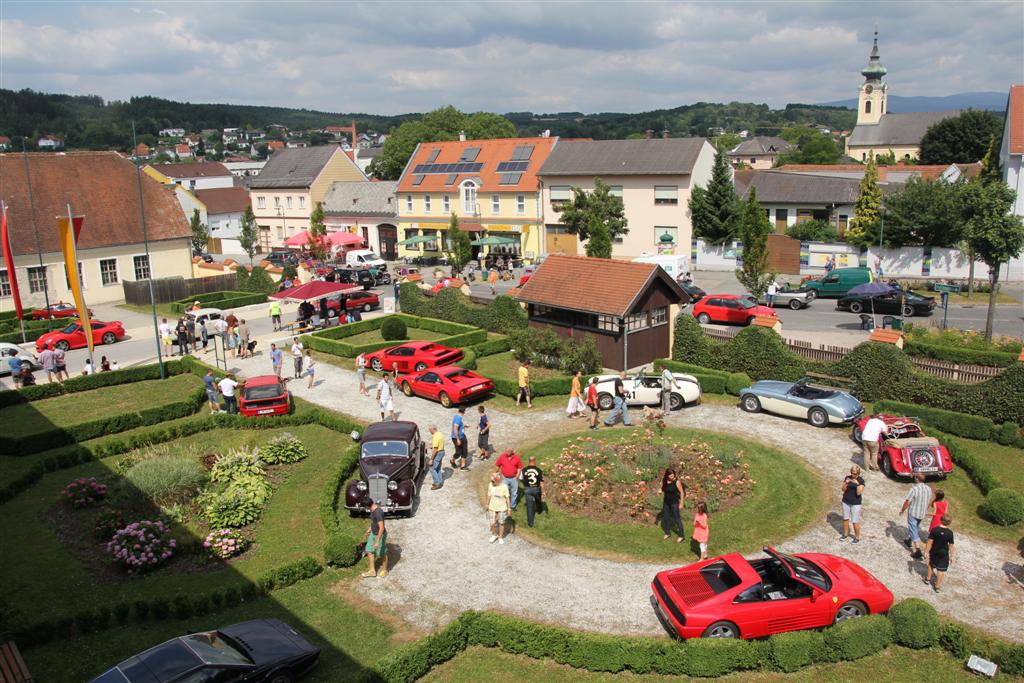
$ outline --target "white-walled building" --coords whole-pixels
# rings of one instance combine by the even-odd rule
[[[196,197],[205,207],[209,238],[207,251],[212,254],[238,254],[243,252],[239,241],[242,217],[246,208],[250,205],[249,192],[245,187],[232,187],[201,190],[196,192]]]
[[[166,184],[175,184],[180,185],[191,191],[231,187],[235,185],[233,173],[224,164],[217,162],[201,162],[197,163],[156,164],[145,167],[146,172],[157,180]]]
[[[1010,88],[1008,100],[1000,154],[1000,159],[1003,171],[1004,178],[1010,188],[1017,192],[1013,212],[1019,216],[1024,216],[1024,121],[1024,85],[1015,85]]]

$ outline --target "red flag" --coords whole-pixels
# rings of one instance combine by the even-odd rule
[[[10,242],[9,236],[7,212],[7,207],[4,206],[2,212],[2,219],[0,219],[0,243],[2,241],[3,255],[7,268],[8,277],[11,289],[16,315],[19,320],[23,319],[23,311],[18,284],[17,275]]]

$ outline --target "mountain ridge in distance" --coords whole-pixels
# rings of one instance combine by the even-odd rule
[[[1001,111],[1005,110],[1007,99],[1007,92],[989,91],[958,93],[945,96],[909,96],[889,95],[888,100],[888,110],[894,113],[910,113],[936,111],[947,111],[969,109],[996,111]],[[819,103],[824,106],[836,106],[857,109],[857,98],[846,99]]]

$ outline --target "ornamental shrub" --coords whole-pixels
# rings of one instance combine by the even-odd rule
[[[601,356],[592,334],[585,334],[581,343],[575,338],[569,339],[564,345],[561,352],[561,360],[560,367],[561,371],[572,376],[578,370],[582,370],[584,374],[590,374],[600,372],[601,368]]]
[[[923,649],[934,645],[939,642],[940,630],[940,623],[937,611],[932,605],[925,601],[917,598],[909,598],[895,604],[889,611],[888,616],[893,625],[895,643],[914,649]]]
[[[246,476],[259,477],[266,476],[258,451],[236,450],[232,449],[214,463],[210,476],[211,480],[215,482],[225,482]]]
[[[63,491],[63,497],[66,502],[75,508],[93,507],[101,502],[107,496],[107,486],[98,482],[95,477],[75,479],[67,485]]]
[[[694,317],[684,310],[676,317],[672,353],[672,360],[688,363],[708,368],[724,368],[720,360],[721,356],[715,352],[719,345],[705,335],[700,325]]]
[[[997,646],[994,659],[1004,674],[1018,677],[1024,675],[1024,646],[1019,644],[1001,643]]]
[[[160,505],[167,505],[188,501],[207,483],[208,473],[195,458],[187,455],[181,455],[146,459],[132,466],[125,475],[125,482],[148,499]]]
[[[236,531],[232,529],[221,529],[209,532],[202,545],[214,558],[227,559],[245,551],[249,544],[248,540]]]
[[[845,621],[828,629],[823,632],[826,646],[830,652],[829,656],[838,661],[852,661],[882,651],[893,642],[893,623],[884,615],[876,614]]]
[[[313,578],[323,570],[323,566],[315,558],[305,557],[299,560],[269,571],[259,580],[259,588],[266,592],[290,586],[302,580]]]
[[[167,526],[158,521],[144,520],[132,524],[115,532],[114,536],[107,545],[107,550],[116,562],[127,568],[130,574],[141,573],[155,568],[170,559],[174,553],[177,543]]]
[[[308,456],[308,451],[300,439],[288,432],[284,432],[265,443],[259,450],[259,459],[268,464],[294,463],[302,460]]]
[[[94,521],[94,536],[99,540],[109,541],[116,531],[126,526],[122,513],[118,510],[113,508],[108,508],[99,512]]]
[[[1024,435],[1018,425],[1011,422],[1004,422],[995,432],[994,436],[996,441],[1000,444],[1010,446],[1016,444]]]
[[[342,530],[338,530],[329,534],[324,547],[324,556],[326,564],[337,567],[351,567],[359,561],[363,544],[362,537]]]
[[[806,366],[803,359],[790,350],[781,336],[773,330],[761,327],[747,327],[738,333],[726,346],[726,360],[728,368],[735,372],[744,372],[754,380],[769,379],[788,381],[799,380],[806,373]]]
[[[829,374],[854,379],[852,391],[862,401],[875,401],[887,398],[904,399],[916,393],[915,389],[918,383],[913,366],[905,354],[893,345],[875,342],[864,342],[853,349],[841,360],[832,366]]]
[[[770,649],[770,657],[772,664],[787,673],[795,671],[803,667],[824,659],[826,648],[823,634],[815,631],[798,631],[774,635],[769,639]]]
[[[716,677],[737,671],[756,669],[759,664],[758,651],[745,641],[737,639],[698,639],[688,642],[684,649],[687,675],[705,677]]]
[[[940,627],[939,641],[940,645],[957,659],[964,660],[970,655],[971,647],[965,628],[960,624],[955,622],[943,621]]]
[[[269,498],[271,490],[265,478],[247,474],[229,481],[223,489],[211,491],[203,497],[204,514],[212,528],[228,527],[235,528],[247,525],[259,518],[263,507]]]
[[[1024,520],[1024,496],[1017,492],[1006,488],[995,488],[988,493],[982,507],[982,513],[989,519],[997,524],[1004,526],[1010,526]]]
[[[408,334],[407,327],[404,321],[396,317],[387,317],[380,326],[380,334],[382,338],[387,341],[404,340],[408,338]]]

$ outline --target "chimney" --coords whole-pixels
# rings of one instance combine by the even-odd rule
[[[666,129],[661,131],[661,135],[662,139],[669,139],[670,135],[669,130]]]
[[[468,139],[464,130],[459,132],[459,141],[464,142]]]
[[[651,129],[647,129],[645,132],[644,137],[646,139],[652,139],[655,132]]]

